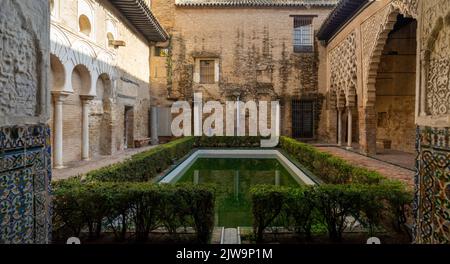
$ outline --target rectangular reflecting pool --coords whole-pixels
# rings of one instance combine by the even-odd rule
[[[208,184],[216,186],[216,225],[222,227],[241,227],[252,226],[252,217],[250,195],[249,191],[251,187],[262,184],[269,185],[288,186],[293,187],[303,185],[311,185],[316,184],[304,174],[279,152],[275,150],[238,150],[223,150],[219,151],[199,150],[192,155],[163,178],[160,182],[167,183],[181,183]]]

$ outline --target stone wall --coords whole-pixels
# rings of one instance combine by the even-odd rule
[[[214,99],[222,101],[229,100],[236,100],[236,94],[240,95],[240,100],[246,100],[262,98],[280,99],[282,110],[282,134],[291,135],[291,100],[311,95],[316,96],[319,90],[318,72],[320,67],[326,65],[319,59],[324,59],[322,47],[316,42],[314,53],[293,53],[293,15],[314,15],[313,26],[316,31],[330,10],[317,8],[204,8],[189,8],[175,7],[172,1],[158,0],[151,3],[155,14],[173,37],[168,45],[170,52],[168,57],[152,57],[151,66],[152,97],[156,99],[155,104],[169,106],[173,100],[184,99],[192,100],[193,92],[203,92],[205,100]],[[199,84],[196,80],[197,68],[196,59],[209,58],[216,60],[219,75],[218,82],[211,84]]]
[[[50,130],[47,124],[49,113],[49,94],[48,90],[49,54],[50,47],[49,38],[49,13],[47,0],[22,1],[0,0],[0,62],[0,231],[0,243],[46,243],[50,241],[50,201],[51,161]]]

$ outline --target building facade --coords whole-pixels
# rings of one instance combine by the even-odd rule
[[[166,40],[168,36],[151,13],[148,1],[108,1],[76,0],[70,1],[50,0],[51,18],[51,77],[53,101],[51,111],[52,140],[54,147],[54,167],[61,168],[68,164],[101,156],[110,155],[125,149],[134,147],[135,140],[150,138],[150,94],[149,75],[150,49],[153,42]],[[138,17],[144,22],[139,22]]]
[[[204,100],[232,101],[267,100],[280,100],[282,121],[282,134],[302,138],[317,138],[322,100],[319,90],[325,90],[325,83],[320,73],[324,71],[325,62],[324,49],[319,45],[314,36],[316,32],[337,1],[239,1],[229,0],[207,1],[181,0],[153,0],[152,10],[171,37],[167,43],[159,43],[153,50],[150,75],[155,106],[168,107],[177,99],[192,101],[194,92],[202,92]],[[292,122],[301,120],[305,122]]]
[[[342,0],[319,31],[318,36],[326,45],[327,52],[327,69],[326,73],[327,85],[327,101],[324,115],[327,141],[342,145],[346,143],[350,149],[356,142],[362,152],[369,155],[377,153],[388,142],[394,150],[417,153],[416,167],[417,171],[415,180],[416,188],[414,208],[414,238],[416,243],[448,243],[450,239],[450,129],[450,90],[448,30],[450,26],[450,2],[442,0],[383,0],[377,1],[355,0]]]

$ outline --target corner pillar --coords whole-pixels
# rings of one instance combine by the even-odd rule
[[[54,145],[53,149],[54,157],[54,168],[59,169],[64,168],[63,159],[63,106],[64,100],[72,93],[63,91],[53,91],[52,94],[54,102],[54,117],[53,121],[54,125]]]
[[[88,160],[90,159],[89,150],[89,105],[90,101],[95,97],[91,95],[80,95],[80,96],[82,103],[82,160]]]

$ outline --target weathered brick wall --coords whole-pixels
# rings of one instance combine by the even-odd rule
[[[201,91],[206,99],[229,100],[236,100],[234,93],[239,92],[242,100],[258,99],[268,95],[270,99],[281,98],[283,115],[282,130],[283,134],[291,134],[291,115],[290,103],[291,99],[317,93],[319,88],[318,74],[320,66],[324,66],[319,59],[323,58],[321,46],[316,42],[314,53],[293,53],[293,15],[318,15],[313,21],[313,25],[316,31],[328,13],[329,9],[274,8],[177,8],[169,1],[157,0],[152,3],[153,10],[158,19],[169,28],[172,38],[170,43],[171,53],[169,57],[152,57],[151,66],[152,96],[157,99],[156,104],[169,105],[167,98],[176,99],[182,98],[191,99],[194,91]],[[215,84],[198,84],[194,82],[195,58],[202,57],[219,58],[220,81]]]

